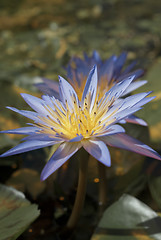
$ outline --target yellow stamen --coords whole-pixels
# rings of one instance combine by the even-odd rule
[[[90,138],[92,136],[96,134],[102,133],[106,130],[107,126],[115,121],[115,118],[112,116],[116,113],[117,109],[113,111],[110,115],[106,117],[106,113],[107,113],[112,101],[113,104],[113,98],[110,102],[104,97],[99,101],[97,96],[93,107],[90,110],[91,104],[91,93],[89,93],[82,104],[80,106],[73,95],[72,99],[73,103],[73,108],[69,107],[67,100],[64,107],[59,100],[53,101],[54,109],[47,105],[45,108],[50,114],[45,117],[38,117],[42,122],[36,125],[41,129],[39,133],[45,133],[51,136],[59,136],[69,140],[78,136],[78,135],[82,135],[84,139]]]

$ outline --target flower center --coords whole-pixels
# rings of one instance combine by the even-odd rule
[[[112,117],[114,113],[113,111],[109,116],[108,111],[112,104],[115,99],[108,100],[107,97],[103,97],[100,101],[96,100],[92,109],[90,109],[90,101],[91,97],[90,94],[85,98],[84,102],[79,105],[73,97],[73,108],[69,107],[68,101],[65,102],[65,106],[58,100],[54,100],[53,104],[54,108],[53,110],[49,105],[45,107],[50,114],[44,117],[40,117],[41,122],[45,122],[37,125],[42,129],[41,132],[47,134],[51,136],[60,137],[64,139],[69,140],[81,135],[86,139],[94,135],[100,134],[107,130],[108,125],[116,120]]]

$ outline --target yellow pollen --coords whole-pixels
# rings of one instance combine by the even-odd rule
[[[109,101],[104,98],[99,101],[97,95],[94,105],[92,109],[89,108],[90,104],[91,94],[88,94],[84,101],[83,105],[79,105],[75,99],[74,96],[72,97],[73,101],[73,107],[69,106],[68,101],[65,101],[65,107],[59,100],[53,101],[54,108],[53,109],[49,106],[47,104],[45,108],[49,113],[47,116],[39,117],[40,123],[36,125],[41,129],[40,132],[46,134],[50,137],[63,137],[63,139],[69,140],[74,138],[80,135],[82,135],[84,139],[90,138],[90,137],[104,132],[109,124],[110,124],[116,120],[113,116],[117,110],[111,113],[110,116],[106,117],[106,113],[108,112],[109,106],[111,106],[111,101],[114,100]]]

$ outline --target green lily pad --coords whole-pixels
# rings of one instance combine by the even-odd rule
[[[7,187],[3,185],[0,185],[0,240],[14,240],[18,238],[18,237],[29,225],[32,222],[39,216],[40,212],[37,208],[37,205],[33,204],[32,204],[26,199],[25,198],[24,194],[11,187]]]
[[[161,219],[158,214],[146,205],[134,197],[129,195],[124,194],[118,201],[113,204],[105,211],[103,216],[98,225],[98,227],[95,232],[91,239],[92,240],[118,240],[122,239],[127,240],[144,240],[142,239],[149,240],[157,240],[161,239],[161,228],[160,230]]]

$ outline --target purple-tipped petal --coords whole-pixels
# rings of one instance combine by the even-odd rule
[[[88,94],[91,93],[91,97],[90,110],[92,109],[95,101],[97,90],[97,84],[98,80],[97,71],[97,66],[94,66],[90,72],[88,77],[86,83],[82,97],[82,104],[84,104],[84,101]]]
[[[106,127],[108,128],[102,132],[103,133],[97,134],[97,137],[109,135],[113,135],[113,134],[125,132],[125,130],[122,126],[115,124],[111,126]]]
[[[146,145],[138,140],[127,135],[123,133],[121,133],[119,134],[113,135],[101,137],[100,140],[105,142],[106,144],[110,146],[125,149],[134,152],[153,158],[160,160],[161,160],[161,156],[154,150],[150,147]]]
[[[136,107],[134,108],[138,107],[142,107],[140,106],[144,105],[144,101],[141,100],[145,100],[145,103],[146,103],[145,97],[149,95],[152,92],[147,92],[149,93],[141,93],[130,96],[122,100],[123,101],[119,103],[121,103],[121,106],[118,111],[119,112],[123,111],[125,109],[131,107],[129,108]]]
[[[56,137],[51,134],[47,134],[35,133],[37,134],[32,134],[22,139],[21,141],[26,141],[31,140],[31,141],[35,140],[42,141],[52,141],[58,143],[58,142],[62,142],[64,139],[62,141],[62,138]]]
[[[139,118],[134,115],[131,115],[126,118],[126,122],[130,123],[137,124],[144,126],[147,126],[147,124],[144,120]]]
[[[22,110],[17,109],[13,107],[6,107],[6,108],[18,113],[26,117],[35,121],[38,120],[38,113],[32,111]]]
[[[133,114],[143,108],[139,107],[141,108],[132,107],[131,109],[130,107],[128,108],[116,113],[115,115],[114,113],[114,116],[108,119],[111,120],[111,118],[114,118],[112,119],[116,118],[116,122],[123,120],[132,114]]]
[[[18,145],[9,150],[1,155],[0,156],[1,157],[6,157],[8,156],[17,154],[25,152],[30,151],[41,148],[53,145],[57,143],[58,142],[52,141],[47,141],[31,140],[33,141],[28,141],[21,143]]]
[[[151,101],[156,97],[154,96],[152,97],[148,97],[143,99],[137,103],[136,102],[135,107],[143,106],[144,105]]]
[[[69,142],[78,142],[82,140],[83,138],[83,136],[81,135],[78,136],[70,140]]]
[[[23,128],[12,129],[10,130],[0,131],[0,133],[14,134],[18,134],[27,135],[32,134],[39,131],[40,129],[41,128],[33,127],[21,127]]]
[[[67,100],[69,107],[74,108],[74,101],[76,101],[78,105],[78,98],[76,93],[72,86],[63,78],[60,75],[59,77],[59,81],[60,95],[65,106]]]
[[[44,107],[45,102],[41,99],[31,95],[25,93],[21,93],[21,95],[30,107],[36,111],[36,112],[46,115],[48,115],[48,112]]]
[[[107,59],[107,63],[106,61],[100,70],[99,76],[106,76],[107,80],[107,84],[110,83],[111,79],[112,81],[114,70],[114,62],[112,57],[109,62]],[[101,77],[100,77],[99,82],[100,82]]]
[[[103,141],[95,140],[84,140],[86,141],[82,141],[82,144],[85,150],[95,158],[99,161],[105,165],[109,167],[110,165],[111,167],[111,159],[109,151],[107,147]]]
[[[121,53],[119,57],[116,59],[115,66],[115,77],[117,77],[120,73],[125,62],[127,57],[127,53],[126,52],[122,52],[124,53]]]
[[[42,98],[42,99],[45,101],[46,105],[50,106],[51,109],[55,110],[55,105],[54,107],[53,101],[55,104],[55,97],[53,96],[51,97],[47,95],[43,95]]]
[[[123,76],[124,75],[127,74],[133,69],[136,64],[136,61],[133,61],[132,63],[127,66],[124,70],[125,71],[122,71]]]
[[[42,78],[42,81],[44,82],[35,83],[35,85],[39,90],[45,94],[50,96],[54,96],[59,99],[59,86],[58,82],[54,81],[44,78]]]
[[[79,143],[73,143],[65,142],[61,144],[55,152],[47,163],[42,171],[41,175],[41,179],[42,181],[44,180],[59,168],[75,153],[77,152],[82,145]]]
[[[122,96],[123,96],[130,93],[131,92],[142,86],[146,84],[148,82],[145,80],[140,80],[142,81],[137,81],[130,84],[128,88],[127,86],[127,88],[124,92]]]
[[[40,117],[44,116],[43,115],[39,113],[39,114],[35,112],[23,110],[19,110],[13,107],[6,107],[9,109],[22,115],[30,119],[34,120],[35,123],[39,123],[49,127],[53,127],[49,125],[49,124],[42,120],[41,119]]]
[[[108,95],[109,93],[112,99],[112,97],[119,98],[121,96],[134,79],[135,77],[135,75],[131,76],[120,82],[114,85],[108,92]]]
[[[93,56],[92,56],[97,63],[100,63],[101,61],[101,59],[99,54],[95,49],[93,52]]]
[[[133,75],[135,75],[135,76],[134,80],[138,79],[140,77],[144,74],[144,71],[142,69],[138,69],[132,72],[128,72],[130,73],[124,75],[124,74],[119,75],[116,79],[117,82],[124,80],[124,79]]]

